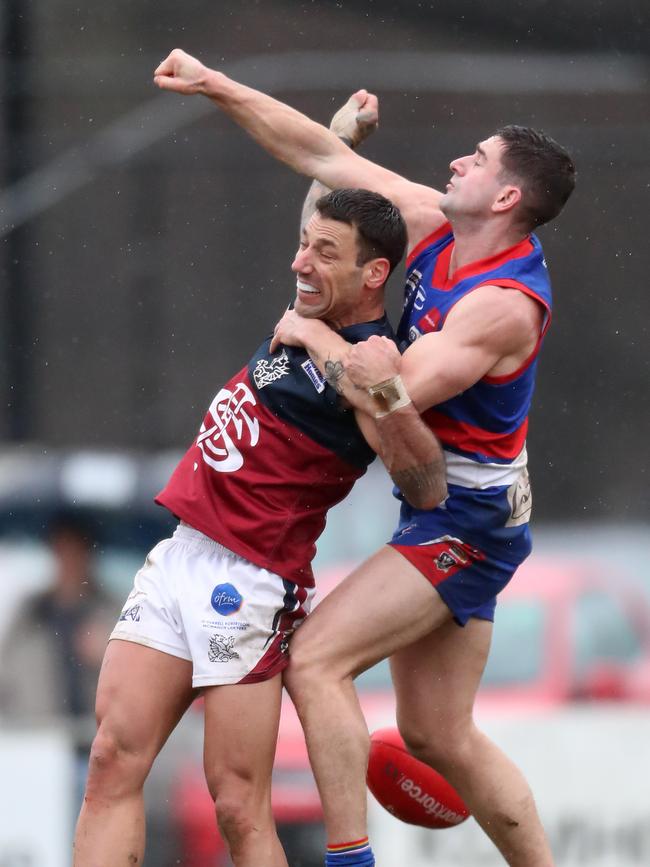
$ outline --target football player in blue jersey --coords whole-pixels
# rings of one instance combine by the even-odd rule
[[[390,655],[400,730],[411,752],[447,776],[511,867],[550,867],[554,861],[529,787],[520,771],[474,724],[472,708],[489,649],[497,595],[530,551],[529,517],[532,503],[526,463],[526,435],[538,354],[551,316],[551,289],[543,253],[533,230],[558,215],[575,185],[575,167],[566,151],[542,132],[514,125],[501,128],[450,164],[451,176],[444,192],[413,182],[357,155],[328,130],[281,102],[236,82],[176,48],[156,71],[154,81],[164,90],[206,96],[280,161],[334,189],[355,184],[381,193],[399,205],[407,224],[410,251],[404,315],[398,334],[404,354],[401,358],[375,337],[353,348],[322,323],[288,312],[277,327],[277,340],[305,348],[334,386],[355,406],[375,415],[381,435],[381,421],[414,405],[444,446],[449,496],[441,507],[421,510],[403,502],[400,523],[391,542],[353,573],[320,606],[296,638],[286,681],[301,718],[324,808],[329,842],[326,865],[370,865],[375,862],[367,844],[365,774],[369,745],[368,733],[353,687],[353,676]],[[351,110],[374,110],[376,98],[362,90],[352,97]]]

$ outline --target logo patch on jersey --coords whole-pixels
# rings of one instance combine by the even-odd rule
[[[258,389],[261,389],[283,377],[290,373],[289,360],[284,348],[281,353],[277,358],[273,358],[270,362],[265,359],[259,359],[253,371],[253,378]]]
[[[325,381],[321,373],[311,359],[308,359],[300,365],[311,381],[318,393],[322,393],[325,389]]]
[[[209,640],[209,646],[208,657],[211,662],[219,662],[224,663],[234,659],[240,659],[239,655],[234,649],[235,636],[223,636],[215,633]]]
[[[229,616],[239,611],[243,603],[243,598],[235,586],[229,583],[224,583],[216,586],[212,593],[211,600],[211,604],[215,611],[224,616]]]
[[[433,332],[438,330],[442,317],[442,315],[438,309],[432,306],[427,312],[418,322],[417,325],[420,334]]]
[[[217,472],[235,472],[243,466],[244,458],[234,441],[242,442],[246,431],[252,447],[256,446],[259,438],[259,421],[252,417],[246,407],[256,407],[255,397],[248,386],[240,382],[234,386],[232,391],[226,388],[221,389],[212,402],[197,438],[197,445],[201,450],[205,462]]]

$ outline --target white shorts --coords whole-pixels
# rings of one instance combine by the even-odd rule
[[[288,664],[288,638],[309,612],[314,590],[301,587],[247,561],[188,525],[181,523],[170,539],[165,539],[156,545],[135,577],[134,585],[110,638],[136,642],[193,662],[193,687],[262,681],[271,678]]]

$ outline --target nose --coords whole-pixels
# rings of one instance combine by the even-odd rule
[[[456,158],[450,164],[450,170],[455,174],[461,175],[469,159],[468,155],[464,157]]]
[[[296,254],[291,267],[294,273],[305,273],[311,269],[311,265],[309,259],[309,252],[308,248],[299,248]]]

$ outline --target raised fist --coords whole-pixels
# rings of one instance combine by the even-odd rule
[[[357,147],[372,133],[377,129],[379,116],[377,97],[373,94],[368,93],[365,89],[361,89],[352,95],[348,100],[334,115],[330,124],[330,129],[353,148]]]
[[[174,49],[164,61],[159,65],[154,74],[154,83],[162,89],[189,95],[203,93],[207,69],[201,62],[180,49]]]

